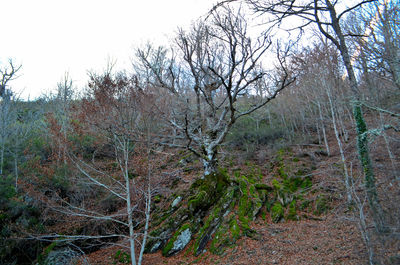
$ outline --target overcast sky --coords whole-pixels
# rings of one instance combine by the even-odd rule
[[[87,70],[93,70],[98,71],[105,68],[108,58],[117,60],[117,68],[130,68],[130,59],[133,54],[134,48],[149,41],[159,44],[168,43],[168,38],[172,38],[178,26],[188,27],[192,21],[209,11],[216,0],[0,0],[2,37],[0,44],[0,62],[3,67],[9,58],[22,65],[19,78],[10,84],[13,90],[22,93],[23,98],[34,98],[44,93],[55,89],[56,85],[64,76],[65,72],[69,72],[77,87],[83,87],[87,81]]]

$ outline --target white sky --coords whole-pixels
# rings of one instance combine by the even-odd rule
[[[9,57],[22,66],[19,78],[9,83],[13,90],[20,93],[23,98],[34,98],[44,93],[55,89],[56,85],[64,75],[68,71],[77,87],[83,87],[88,80],[87,75],[88,70],[100,71],[105,68],[108,59],[117,60],[117,68],[131,69],[130,60],[135,48],[149,41],[158,44],[168,44],[168,40],[173,37],[178,26],[188,27],[192,21],[209,11],[216,0],[0,0],[2,36],[0,42],[0,66],[5,66]]]

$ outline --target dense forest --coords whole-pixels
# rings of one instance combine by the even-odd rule
[[[149,44],[133,50],[132,69],[117,72],[111,60],[103,72],[90,72],[86,87],[76,87],[68,74],[58,83],[56,92],[28,101],[20,99],[14,90],[13,81],[23,69],[12,60],[0,64],[0,264],[400,264],[400,2],[396,0],[339,1],[333,0],[297,1],[279,0],[227,0],[217,5],[205,16],[195,21],[191,28],[179,28],[171,43],[160,46]]]

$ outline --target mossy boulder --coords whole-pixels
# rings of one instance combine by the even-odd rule
[[[190,241],[192,236],[191,225],[190,223],[185,223],[180,229],[179,228],[168,242],[164,248],[163,247],[162,254],[165,256],[170,256],[180,251],[186,247],[186,246]]]
[[[169,214],[159,214],[158,216],[163,218],[168,217],[160,223],[157,219],[151,223],[158,227],[151,232],[149,240],[146,246],[146,252],[152,252],[162,249],[163,255],[168,256],[176,254],[184,248],[193,237],[194,241],[191,250],[196,256],[202,254],[207,244],[211,240],[210,251],[218,254],[222,253],[225,247],[235,243],[242,235],[251,236],[256,232],[250,228],[250,222],[255,219],[267,198],[267,194],[271,187],[257,183],[262,178],[253,174],[246,175],[236,174],[231,178],[228,175],[226,170],[220,170],[217,172],[204,177],[206,178],[196,180],[185,194],[181,194],[182,200],[176,207],[169,207]]]
[[[162,221],[153,220],[152,225],[153,231],[146,246],[146,252],[152,252],[162,249],[163,255],[168,256],[174,255],[186,247],[190,240],[194,241],[188,252],[197,256],[204,252],[207,245],[212,253],[217,254],[223,253],[225,248],[233,244],[243,236],[253,237],[258,234],[251,228],[251,224],[264,209],[270,212],[273,221],[278,222],[283,219],[298,220],[297,211],[302,199],[303,191],[312,186],[311,178],[297,175],[304,172],[304,169],[296,175],[286,169],[283,158],[277,160],[278,167],[274,167],[277,171],[276,177],[270,185],[263,183],[263,177],[260,170],[257,170],[255,166],[249,164],[250,172],[243,173],[239,170],[233,170],[233,175],[228,175],[227,170],[220,170],[195,181],[186,192],[174,196],[182,200],[169,207],[166,214],[158,213]]]
[[[235,195],[237,191],[237,187],[231,186],[226,191],[213,208],[208,216],[205,220],[204,225],[200,229],[198,233],[197,238],[194,244],[194,254],[198,255],[202,253],[206,245],[211,239],[213,235],[219,228],[221,224],[225,219],[224,217],[231,211],[234,205]]]
[[[298,217],[296,209],[296,200],[293,200],[289,205],[288,209],[288,213],[286,217],[287,220],[298,220]]]
[[[279,202],[275,202],[271,209],[271,217],[272,221],[276,223],[280,221],[284,216],[284,209],[281,203]]]
[[[208,195],[206,191],[202,190],[200,192],[193,196],[188,199],[188,207],[191,212],[195,212],[202,209],[205,209],[210,206],[210,202],[213,200]]]
[[[299,159],[293,159],[291,152],[281,149],[278,153],[275,163],[275,178],[272,180],[271,185],[273,197],[271,198],[272,204],[268,204],[266,209],[270,211],[272,222],[278,222],[283,219],[290,220],[298,220],[299,218],[297,211],[307,209],[311,202],[303,203],[305,197],[311,189],[313,183],[310,174],[312,170],[307,165],[303,159],[303,163],[301,167],[298,166]]]

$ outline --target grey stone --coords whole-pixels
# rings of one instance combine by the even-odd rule
[[[161,244],[161,241],[157,241],[159,242],[156,242],[153,246],[150,251],[150,253],[152,253],[156,252],[159,248]]]
[[[179,235],[175,241],[172,250],[171,248],[171,253],[175,253],[181,250],[190,242],[192,233],[191,232],[189,228],[187,228]]]
[[[177,207],[180,202],[182,201],[182,197],[180,196],[179,196],[176,198],[175,199],[172,203],[171,205],[173,209],[174,208]]]

